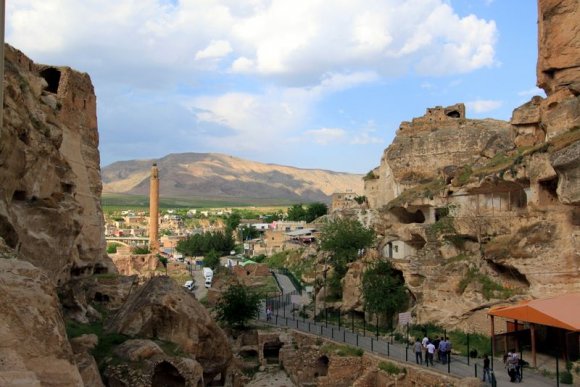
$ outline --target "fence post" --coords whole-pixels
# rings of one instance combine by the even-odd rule
[[[390,356],[390,344],[387,340],[387,356]]]
[[[294,320],[296,321],[296,329],[298,329],[298,325],[299,321],[298,319]]]
[[[559,387],[560,383],[559,366],[559,357],[557,351],[556,354],[556,382],[557,382],[556,386]]]
[[[338,327],[340,331],[341,325],[341,313],[339,308],[338,313]]]
[[[408,361],[408,346],[406,346],[405,349],[405,361]]]
[[[331,327],[331,338],[334,339],[334,327]]]
[[[354,311],[351,311],[351,329],[354,333]]]
[[[477,370],[478,366],[477,368],[477,363],[474,363],[474,373],[476,378],[478,377],[477,373],[478,374]]]
[[[371,352],[375,351],[374,350],[373,339],[371,336]]]
[[[308,331],[310,334],[311,330],[311,324],[309,320],[308,322]]]
[[[354,334],[356,335],[356,345],[358,348],[359,344],[359,337],[358,333]]]
[[[448,351],[446,355],[447,357],[447,363],[448,373],[450,373],[450,369],[451,357],[451,353],[449,352]]]
[[[378,312],[376,315],[376,337],[378,341],[379,332],[378,323]]]
[[[343,329],[343,342],[346,342],[346,329]]]
[[[363,336],[366,336],[366,313],[363,317]]]
[[[470,365],[470,354],[469,337],[469,333],[467,333],[467,365]]]

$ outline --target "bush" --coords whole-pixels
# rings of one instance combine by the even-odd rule
[[[563,371],[560,375],[560,382],[564,384],[573,384],[573,376],[571,372],[569,371]]]
[[[397,366],[393,363],[383,361],[378,364],[378,368],[383,371],[390,375],[397,375],[401,373],[406,373],[406,369],[405,368],[401,368]]]
[[[342,345],[331,343],[325,343],[321,348],[321,350],[324,354],[331,355],[333,354],[338,356],[345,357],[350,357],[348,356],[357,357],[361,357],[365,353],[362,349],[346,345]]]
[[[139,255],[144,254],[150,254],[150,251],[148,247],[141,247],[137,246],[132,249],[133,254]]]
[[[107,246],[107,253],[110,254],[115,254],[117,253],[117,249],[120,244],[116,243],[111,243],[111,244]]]

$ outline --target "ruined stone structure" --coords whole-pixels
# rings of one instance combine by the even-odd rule
[[[115,269],[105,253],[104,224],[100,202],[101,188],[95,94],[89,76],[66,67],[58,67],[35,64],[21,52],[6,44],[5,49],[5,81],[4,124],[1,129],[0,158],[0,235],[16,252],[19,259],[26,260],[43,269],[56,284],[62,284],[71,278],[86,276]]]
[[[364,213],[368,222],[379,234],[378,256],[391,260],[403,276],[411,294],[413,315],[416,322],[434,321],[449,326],[461,326],[486,332],[485,308],[510,298],[541,297],[580,290],[580,222],[580,69],[580,48],[578,44],[580,2],[565,0],[539,0],[539,40],[538,85],[546,90],[547,98],[536,96],[529,102],[515,109],[510,122],[467,119],[463,104],[428,109],[424,116],[402,123],[393,142],[384,152],[380,165],[365,178],[365,191],[371,210]],[[353,264],[345,280],[350,290],[359,284],[366,264]],[[360,292],[346,291],[342,307],[360,309]]]

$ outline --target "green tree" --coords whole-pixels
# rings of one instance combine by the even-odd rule
[[[342,292],[340,281],[346,273],[347,269],[347,264],[356,260],[362,250],[372,245],[375,240],[375,232],[371,229],[365,228],[361,223],[354,219],[349,219],[345,218],[328,222],[321,230],[320,243],[321,249],[332,254],[329,263],[333,266],[335,279],[331,282],[337,297],[341,296]]]
[[[226,227],[230,232],[234,232],[239,225],[241,221],[242,218],[240,213],[236,211],[237,212],[232,212],[229,216],[224,219]]]
[[[214,250],[221,255],[226,255],[235,248],[235,242],[231,232],[229,231],[223,232],[217,231],[219,232],[207,232],[200,234],[194,234],[185,239],[178,242],[176,248],[177,251],[189,256],[204,256],[211,251]]]
[[[305,220],[308,222],[312,222],[313,221],[321,216],[326,215],[328,212],[328,207],[326,204],[319,202],[314,202],[316,203],[312,203],[307,207]]]
[[[260,236],[260,232],[252,225],[245,225],[239,228],[240,236],[240,237],[242,241],[250,239],[254,239]]]
[[[167,258],[162,256],[159,254],[157,254],[157,257],[159,261],[163,266],[165,268],[166,276],[168,273],[168,260]]]
[[[253,291],[248,287],[241,284],[233,284],[228,287],[219,300],[215,308],[217,320],[231,327],[240,328],[246,327],[249,321],[256,318],[259,314],[261,302],[261,295]]]
[[[107,246],[107,253],[110,254],[115,254],[117,253],[117,249],[119,245],[120,244],[115,243],[111,243],[111,244]]]
[[[392,323],[394,315],[406,305],[408,298],[404,283],[399,274],[397,274],[388,261],[377,261],[363,274],[362,288],[364,299],[365,310],[371,313],[385,315],[388,328],[392,328]]]
[[[220,265],[220,256],[217,251],[213,250],[210,250],[205,256],[203,262],[204,262],[204,266],[208,267],[215,271]]]
[[[302,204],[296,204],[289,208],[288,209],[288,214],[287,219],[290,221],[299,221],[303,220],[306,216],[306,211],[303,206]]]

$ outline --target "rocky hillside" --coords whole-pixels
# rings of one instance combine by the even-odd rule
[[[539,0],[539,35],[538,86],[545,90],[547,98],[536,96],[529,102],[515,109],[510,122],[467,119],[464,104],[427,109],[424,116],[402,123],[392,144],[385,150],[379,167],[365,177],[365,189],[370,211],[347,210],[343,215],[357,216],[376,230],[379,237],[377,249],[367,256],[368,260],[388,258],[403,276],[413,300],[412,312],[415,322],[431,322],[483,331],[488,330],[485,313],[490,306],[510,300],[545,297],[580,290],[580,68],[580,49],[577,38],[580,27],[580,3],[574,0]],[[366,266],[363,262],[355,262],[345,277],[343,308],[361,310],[360,277]]]
[[[103,168],[103,192],[148,195],[149,191],[149,176],[151,164],[156,162],[159,168],[160,182],[160,195],[167,197],[193,197],[232,199],[277,199],[294,202],[329,201],[332,193],[350,191],[363,192],[362,175],[342,173],[323,170],[314,170],[259,163],[221,154],[183,153],[185,154],[172,154],[157,160],[138,160],[117,162]]]

